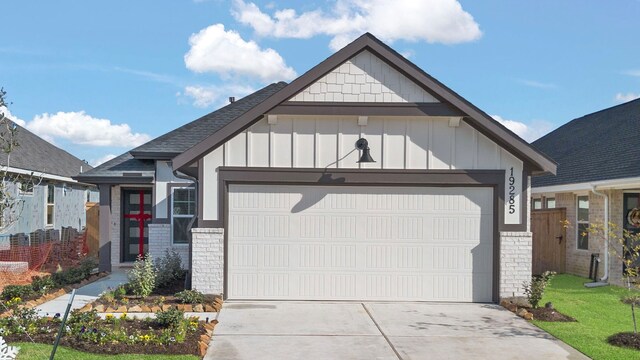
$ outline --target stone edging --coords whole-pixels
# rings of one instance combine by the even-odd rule
[[[27,302],[17,305],[26,308],[33,308],[43,304],[44,303],[69,293],[74,289],[77,289],[84,286],[94,282],[108,276],[108,273],[101,272],[97,274],[97,276],[90,280],[87,279],[83,280],[79,283],[63,287],[54,292],[46,294],[36,299],[27,301]],[[4,312],[0,313],[0,317],[9,316],[13,313],[12,309]]]
[[[99,313],[155,313],[161,311],[166,311],[172,308],[176,308],[179,310],[186,312],[219,312],[222,306],[223,301],[220,297],[216,297],[213,304],[199,304],[195,305],[187,304],[170,305],[166,304],[161,306],[157,305],[152,306],[144,305],[134,305],[130,306],[122,305],[116,308],[99,304],[94,306],[94,302],[85,305],[78,311],[83,312],[87,312],[95,310]]]
[[[206,333],[201,335],[198,344],[198,349],[201,357],[205,357],[210,342],[213,335],[213,331],[215,327],[219,320],[212,320],[212,321],[204,325]]]

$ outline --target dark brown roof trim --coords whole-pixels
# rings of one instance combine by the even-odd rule
[[[71,177],[80,182],[91,184],[151,184],[154,180],[154,176],[110,176],[106,177],[100,176],[90,176],[86,177],[82,176]]]
[[[156,152],[134,151],[130,151],[130,153],[135,159],[144,160],[170,160],[181,153],[175,152]]]
[[[509,150],[524,161],[530,164],[531,169],[537,172],[546,172],[555,174],[557,164],[536,150],[523,140],[479,109],[413,64],[369,33],[366,33],[296,79],[287,86],[202,141],[177,156],[173,160],[174,169],[179,169],[194,162],[247,128],[266,114],[341,64],[363,51],[368,50],[383,59],[391,66],[420,85],[427,91],[443,102],[449,103],[469,116],[466,121],[505,149]]]
[[[287,101],[277,106],[269,112],[270,114],[287,115],[349,115],[372,116],[458,116],[466,116],[461,111],[445,103],[363,103],[341,102],[297,102]]]

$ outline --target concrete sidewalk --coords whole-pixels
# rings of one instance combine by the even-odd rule
[[[346,360],[465,359],[523,359],[589,359],[580,353],[524,320],[496,305],[482,304],[322,302],[293,302],[265,301],[261,302],[226,302],[221,311],[205,360],[279,360],[296,359],[315,360],[326,359]]]
[[[123,270],[115,270],[107,276],[76,290],[76,294],[71,309],[73,310],[81,308],[85,305],[95,300],[105,291],[110,288],[113,289],[122,284],[127,283],[127,271]],[[66,294],[44,303],[36,307],[40,315],[45,316],[52,316],[57,313],[63,314],[66,310],[68,302],[69,302],[70,294]]]

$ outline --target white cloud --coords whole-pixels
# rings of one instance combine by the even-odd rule
[[[116,157],[116,155],[112,154],[107,154],[103,156],[96,159],[94,159],[90,160],[90,165],[94,167],[96,167]]]
[[[553,89],[557,87],[557,85],[550,83],[541,82],[533,80],[522,79],[518,79],[518,83],[519,82],[527,86],[536,88],[545,89]]]
[[[0,106],[0,114],[13,121],[17,124],[24,127],[26,123],[27,122],[23,120],[12,114],[8,108],[4,106]]]
[[[296,77],[296,73],[291,67],[287,66],[283,58],[272,48],[262,49],[255,41],[246,41],[236,32],[231,30],[226,31],[223,24],[215,24],[203,29],[199,32],[191,35],[189,39],[190,49],[183,57],[187,68],[198,73],[211,72],[216,73],[224,77],[235,76],[242,76],[259,79],[265,82],[269,82],[281,80],[290,80]]]
[[[617,93],[615,96],[615,101],[622,103],[631,101],[640,98],[640,93],[634,93],[630,92],[628,93]]]
[[[465,11],[457,0],[398,0],[394,1],[382,0],[337,0],[334,6],[328,11],[320,9],[298,13],[293,9],[285,9],[276,11],[271,15],[264,13],[255,3],[247,3],[242,0],[235,0],[232,14],[240,23],[250,26],[258,35],[280,38],[299,38],[304,39],[319,35],[331,35],[330,48],[336,51],[366,31],[370,32],[384,41],[391,42],[396,40],[419,41],[435,43],[453,44],[478,40],[483,34],[471,14]]]
[[[192,99],[192,103],[194,106],[203,108],[208,107],[213,104],[218,103],[217,105],[222,105],[227,101],[229,97],[233,97],[240,98],[254,91],[252,87],[237,85],[223,85],[221,86],[186,86],[183,94],[179,93],[176,95],[180,96],[183,95]]]
[[[636,69],[632,70],[624,71],[623,74],[636,77],[640,77],[640,70]]]
[[[541,137],[549,132],[552,128],[552,124],[546,121],[540,120],[536,120],[532,121],[529,125],[519,121],[505,119],[498,115],[491,115],[493,118],[522,138],[527,141],[531,142]]]
[[[40,115],[36,115],[33,120],[26,123],[25,127],[29,130],[48,141],[53,142],[58,138],[67,140],[75,144],[94,146],[110,146],[131,148],[140,145],[152,139],[149,135],[142,133],[134,133],[128,124],[112,124],[110,120],[97,118],[91,116],[82,111],[77,112],[58,112],[54,114],[44,113]]]

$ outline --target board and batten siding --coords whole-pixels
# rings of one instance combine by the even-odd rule
[[[370,169],[464,170],[478,169],[491,170],[506,169],[505,224],[521,224],[521,211],[523,162],[463,121],[457,126],[450,126],[449,118],[427,117],[368,117],[365,125],[359,125],[359,116],[292,116],[279,115],[270,125],[266,116],[246,130],[205,156],[203,163],[204,168],[203,215],[204,220],[218,220],[218,199],[217,168],[221,166],[256,167]],[[357,163],[360,155],[354,144],[361,136],[367,139],[375,163]],[[509,185],[512,181],[513,187],[511,191],[513,199],[510,205]],[[510,179],[512,169],[514,179]]]

